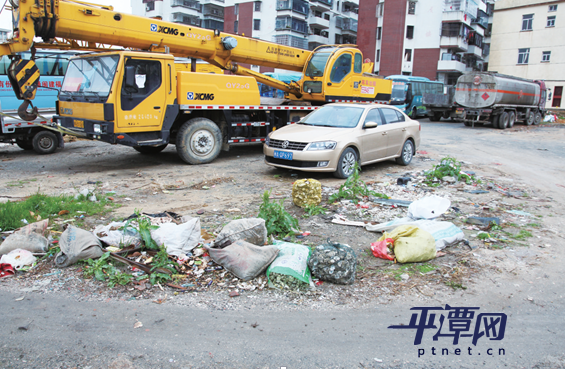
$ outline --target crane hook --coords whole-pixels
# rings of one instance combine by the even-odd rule
[[[28,112],[27,109],[31,102],[30,100],[24,100],[24,102],[19,106],[18,110],[18,114],[20,118],[26,121],[31,121],[35,120],[38,116],[39,112],[37,107],[33,107],[33,104],[31,112]]]

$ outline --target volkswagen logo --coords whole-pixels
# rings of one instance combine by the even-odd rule
[[[285,149],[289,146],[289,142],[290,141],[286,140],[282,143],[282,148]]]

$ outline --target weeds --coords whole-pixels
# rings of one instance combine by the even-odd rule
[[[286,235],[299,229],[298,220],[290,215],[284,208],[283,200],[277,201],[270,201],[270,197],[271,191],[265,191],[263,195],[263,202],[259,208],[259,212],[257,217],[265,220],[265,224],[267,229],[268,235],[278,235],[276,234]]]
[[[445,284],[446,285],[453,288],[455,290],[460,289],[465,290],[468,288],[459,283],[452,281],[446,281]]]
[[[160,228],[151,224],[150,218],[146,216],[141,214],[139,209],[135,209],[135,213],[136,217],[129,220],[126,223],[121,229],[125,230],[129,228],[135,229],[140,235],[143,241],[146,248],[153,250],[159,250],[160,248],[158,244],[152,239],[150,231],[152,230]],[[137,220],[138,227],[136,228],[131,225],[132,220]]]
[[[528,238],[532,237],[532,233],[526,230],[520,230],[518,234],[514,235],[509,235],[509,237],[510,237],[517,240],[524,240],[527,238]]]
[[[329,198],[329,202],[334,202],[341,199],[352,200],[356,205],[359,201],[358,196],[364,197],[373,196],[387,199],[390,198],[386,195],[369,190],[365,182],[362,181],[359,177],[360,168],[358,164],[359,163],[355,163],[354,171],[347,179],[343,185],[341,185],[337,193],[332,194]]]
[[[127,285],[133,278],[133,276],[129,274],[117,271],[113,274],[109,275],[108,281],[108,285],[111,289],[117,285]]]
[[[0,230],[5,231],[14,230],[26,224],[23,220],[30,223],[43,219],[59,217],[64,218],[70,218],[78,214],[93,215],[104,215],[117,205],[103,198],[96,202],[85,201],[80,198],[76,199],[72,196],[60,195],[62,196],[49,196],[37,193],[22,201],[12,202],[8,202],[0,204]]]
[[[170,266],[171,262],[165,247],[160,247],[158,251],[153,258],[152,264],[151,273],[149,280],[152,285],[166,283],[172,280],[171,274],[175,273],[175,269]]]
[[[306,213],[302,216],[305,218],[309,218],[308,217],[326,213],[326,210],[322,207],[318,205],[307,205],[303,208],[305,212]]]
[[[84,268],[83,274],[86,279],[92,277],[99,281],[105,281],[108,276],[115,273],[115,267],[107,261],[110,255],[110,252],[106,252],[99,258],[95,260],[89,259],[85,261],[87,265]]]
[[[475,182],[480,183],[475,177],[476,176],[463,174],[461,168],[461,163],[454,158],[448,156],[441,159],[440,163],[436,165],[429,171],[425,172],[426,178],[425,182],[428,186],[435,187],[439,186],[439,182],[446,176],[453,177],[458,181],[464,180],[468,184]]]

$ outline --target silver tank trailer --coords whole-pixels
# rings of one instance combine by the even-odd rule
[[[469,73],[458,77],[454,99],[456,103],[464,107],[481,109],[491,107],[494,105],[538,105],[540,98],[540,86],[536,83],[501,75],[489,73]]]

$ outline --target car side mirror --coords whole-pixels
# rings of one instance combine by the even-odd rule
[[[364,124],[364,128],[373,128],[378,126],[378,123],[377,122],[369,121],[371,122],[367,122]]]
[[[135,70],[134,66],[126,66],[125,69],[125,87],[130,88],[135,88],[137,87],[135,79]]]

